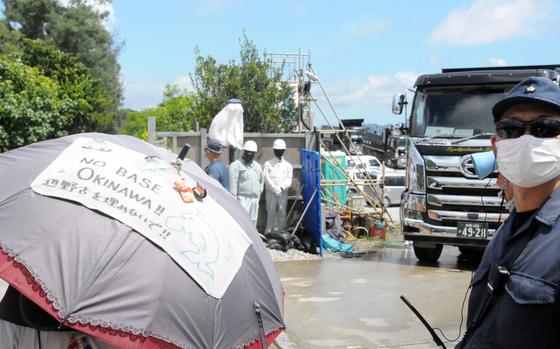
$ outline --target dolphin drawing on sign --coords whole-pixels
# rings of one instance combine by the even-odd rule
[[[152,172],[156,173],[161,172],[166,172],[174,168],[167,162],[160,159],[159,157],[155,156],[150,156],[145,158],[145,163],[142,167],[142,171],[145,172]]]
[[[196,266],[197,270],[207,275],[212,280],[214,280],[214,271],[212,265],[216,263],[220,256],[220,250],[219,241],[216,233],[212,227],[207,222],[204,215],[199,209],[195,208],[195,212],[187,212],[183,213],[178,216],[169,216],[166,220],[166,225],[169,230],[183,234],[186,239],[178,249],[180,254],[188,260],[192,264]]]
[[[94,139],[89,139],[89,144],[82,146],[82,148],[106,152],[111,152],[112,150],[111,144],[105,140],[97,138],[92,138]]]

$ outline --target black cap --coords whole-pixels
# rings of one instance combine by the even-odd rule
[[[517,104],[524,103],[541,103],[557,109],[560,111],[560,87],[554,82],[548,78],[544,77],[536,77],[532,76],[525,79],[514,87],[510,91],[503,99],[499,101],[493,106],[492,111],[494,117],[494,121],[497,122],[505,111],[509,108]]]

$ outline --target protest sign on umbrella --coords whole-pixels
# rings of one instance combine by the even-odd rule
[[[172,165],[176,155],[131,137],[96,134],[83,134],[42,142],[8,152],[0,155],[0,277],[63,325],[88,334],[117,347],[130,348],[227,348],[260,347],[260,341],[270,342],[283,329],[282,288],[269,255],[244,210],[226,191],[191,161],[185,161],[179,170]]]

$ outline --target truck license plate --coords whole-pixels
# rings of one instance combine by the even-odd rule
[[[487,239],[488,235],[488,223],[480,222],[457,222],[457,236],[462,237],[480,239]]]

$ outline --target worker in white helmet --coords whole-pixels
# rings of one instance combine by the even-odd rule
[[[282,139],[276,139],[273,144],[274,158],[265,162],[264,169],[266,192],[267,218],[266,233],[273,231],[280,231],[284,229],[286,214],[288,191],[292,183],[293,171],[292,165],[284,159],[284,155],[286,148],[286,142]]]
[[[264,175],[261,165],[254,160],[257,150],[257,144],[253,141],[249,140],[244,143],[242,158],[235,161],[229,167],[230,192],[241,204],[249,214],[254,224],[257,224],[259,200],[264,187]]]

